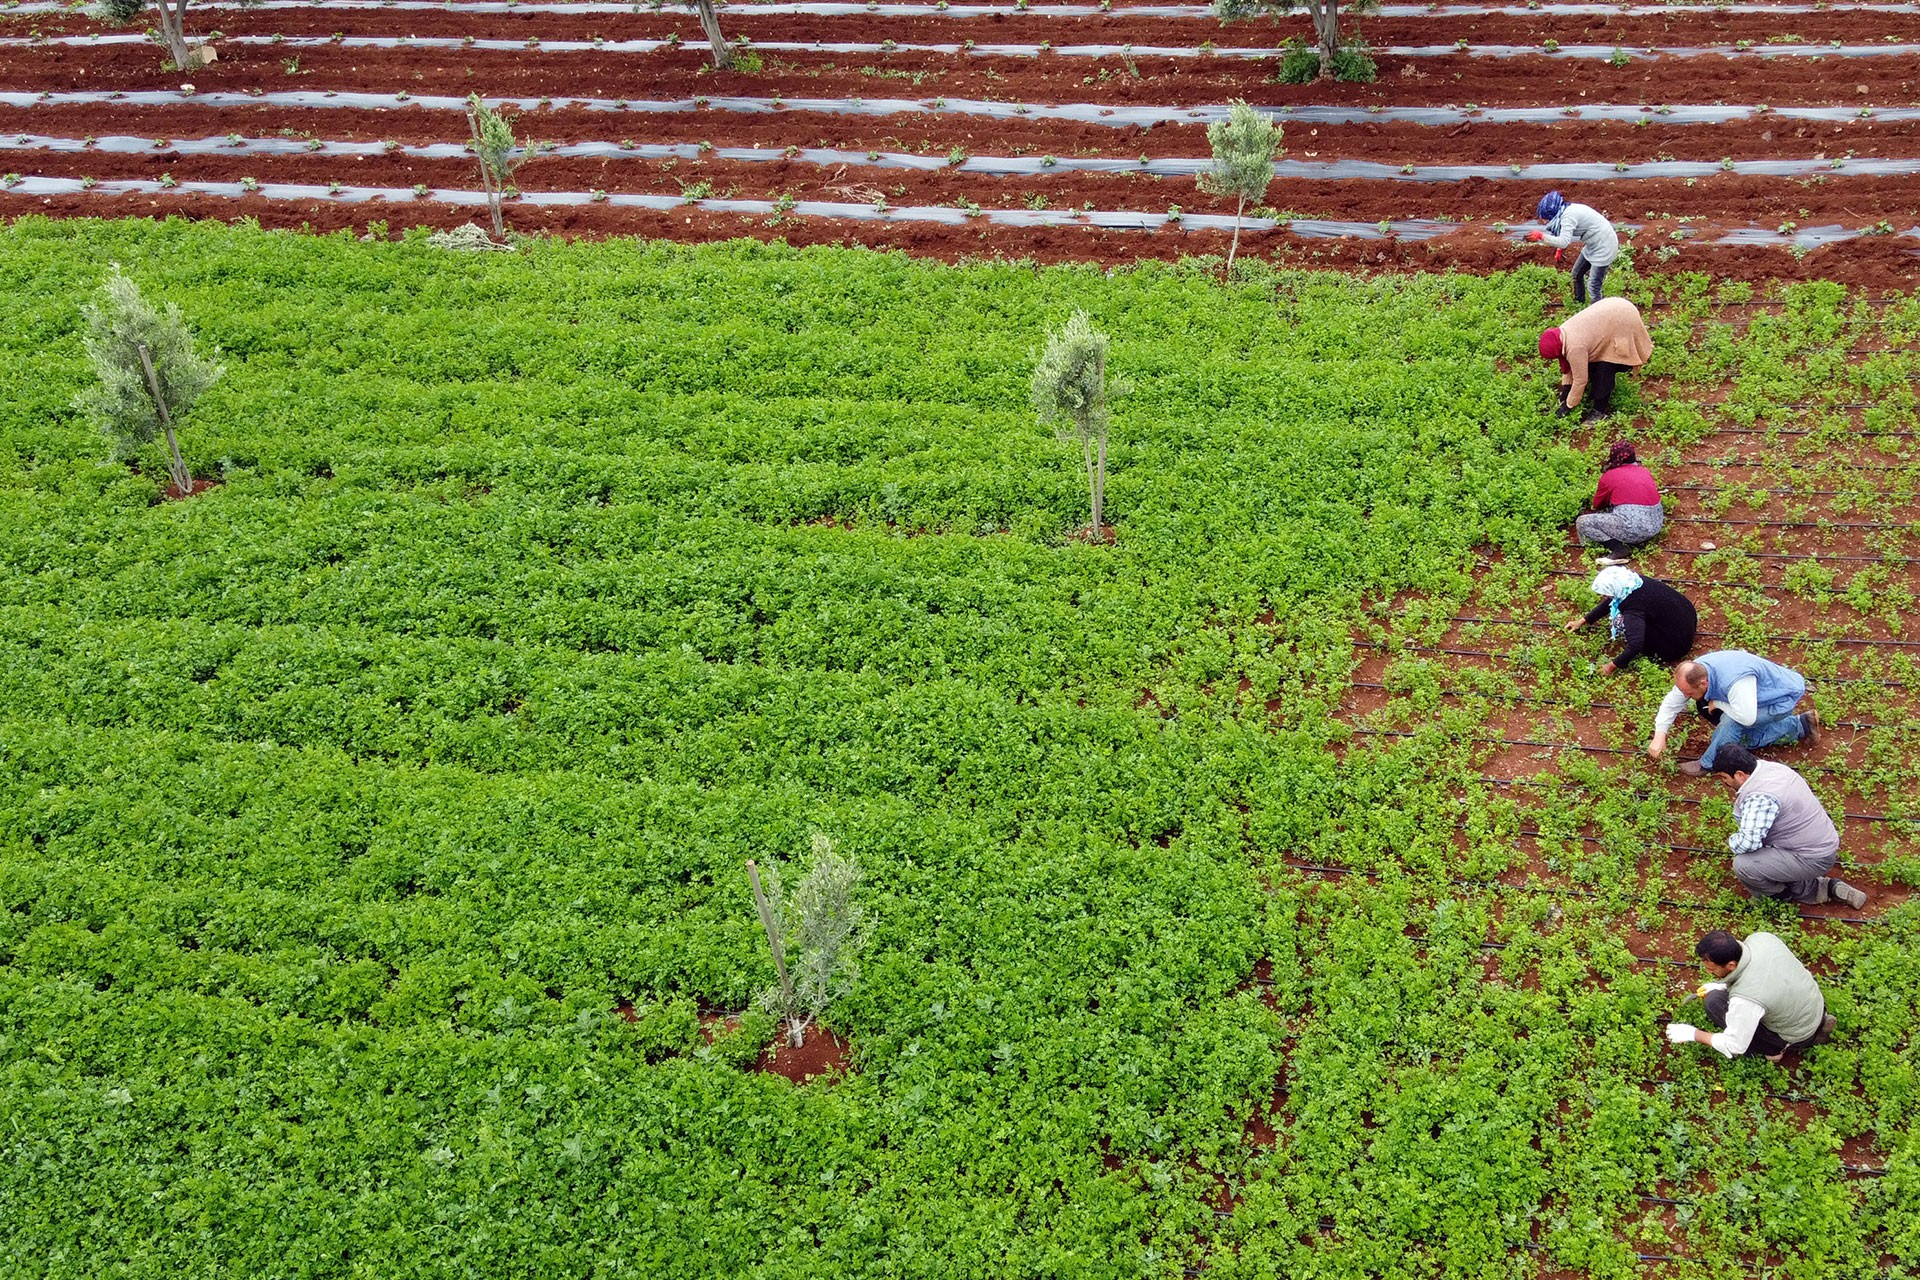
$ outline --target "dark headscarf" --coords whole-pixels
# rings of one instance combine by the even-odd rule
[[[1635,450],[1631,443],[1623,440],[1615,442],[1611,447],[1606,461],[1602,467],[1602,472],[1629,465],[1635,465],[1639,461]]]

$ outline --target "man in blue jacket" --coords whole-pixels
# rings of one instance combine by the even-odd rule
[[[1682,762],[1677,769],[1686,776],[1697,776],[1712,768],[1717,750],[1730,742],[1749,748],[1803,741],[1817,746],[1822,723],[1816,710],[1795,715],[1794,708],[1807,691],[1805,679],[1790,669],[1740,650],[1721,650],[1675,665],[1672,688],[1660,704],[1647,754],[1657,761],[1665,750],[1668,733],[1689,699],[1703,715],[1717,722],[1711,739],[1698,760]]]

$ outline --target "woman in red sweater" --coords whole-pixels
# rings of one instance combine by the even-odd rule
[[[1601,545],[1608,553],[1598,562],[1604,566],[1625,563],[1633,546],[1647,542],[1662,532],[1664,517],[1661,496],[1649,471],[1640,463],[1631,443],[1615,442],[1603,467],[1593,501],[1594,512],[1577,516],[1575,527],[1582,544]]]

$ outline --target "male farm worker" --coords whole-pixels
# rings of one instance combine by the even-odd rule
[[[1732,742],[1749,748],[1802,741],[1817,746],[1822,725],[1817,710],[1795,715],[1792,710],[1806,692],[1805,679],[1790,669],[1740,650],[1719,650],[1674,666],[1673,685],[1657,710],[1648,756],[1657,761],[1665,750],[1668,732],[1690,698],[1703,716],[1717,720],[1714,733],[1698,760],[1679,763],[1679,773],[1697,777],[1713,767],[1718,750]]]
[[[1803,1049],[1827,1042],[1836,1026],[1814,978],[1780,938],[1765,932],[1751,934],[1743,941],[1717,929],[1700,938],[1695,951],[1715,980],[1698,989],[1709,1021],[1719,1030],[1713,1034],[1686,1023],[1670,1022],[1665,1031],[1671,1043],[1704,1043],[1729,1058],[1758,1054],[1777,1064],[1786,1051]]]
[[[1755,896],[1817,905],[1836,900],[1858,910],[1866,904],[1867,894],[1845,882],[1826,875],[1837,863],[1839,832],[1815,793],[1797,772],[1780,763],[1757,760],[1749,750],[1735,743],[1721,746],[1712,769],[1735,789],[1734,812],[1737,828],[1728,841],[1736,879]]]

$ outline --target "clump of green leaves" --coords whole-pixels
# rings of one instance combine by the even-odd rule
[[[1240,99],[1232,102],[1229,117],[1209,124],[1207,134],[1213,155],[1212,168],[1198,175],[1198,189],[1209,195],[1236,199],[1234,231],[1223,274],[1229,276],[1237,248],[1243,214],[1248,202],[1262,200],[1274,176],[1273,160],[1280,151],[1282,127]]]
[[[1370,82],[1377,77],[1377,67],[1358,33],[1342,42],[1338,24],[1340,0],[1214,0],[1212,13],[1224,23],[1261,16],[1278,18],[1304,6],[1311,19],[1316,40],[1310,45],[1293,38],[1286,43],[1279,78],[1284,83],[1302,84],[1318,79]],[[1376,0],[1348,0],[1347,9],[1362,12],[1377,8]]]
[[[1104,537],[1103,510],[1110,400],[1123,390],[1109,385],[1107,373],[1108,336],[1094,329],[1085,311],[1076,311],[1062,328],[1050,335],[1035,367],[1031,384],[1031,400],[1043,423],[1057,424],[1063,439],[1073,439],[1080,445],[1090,493],[1091,536],[1098,541]]]
[[[191,493],[191,479],[173,434],[173,423],[182,418],[223,373],[219,365],[198,355],[186,322],[175,304],[159,310],[147,302],[117,263],[112,266],[99,300],[82,308],[84,346],[98,381],[76,395],[73,406],[108,437],[115,460],[129,459],[158,435],[165,436],[171,478],[182,494]]]

